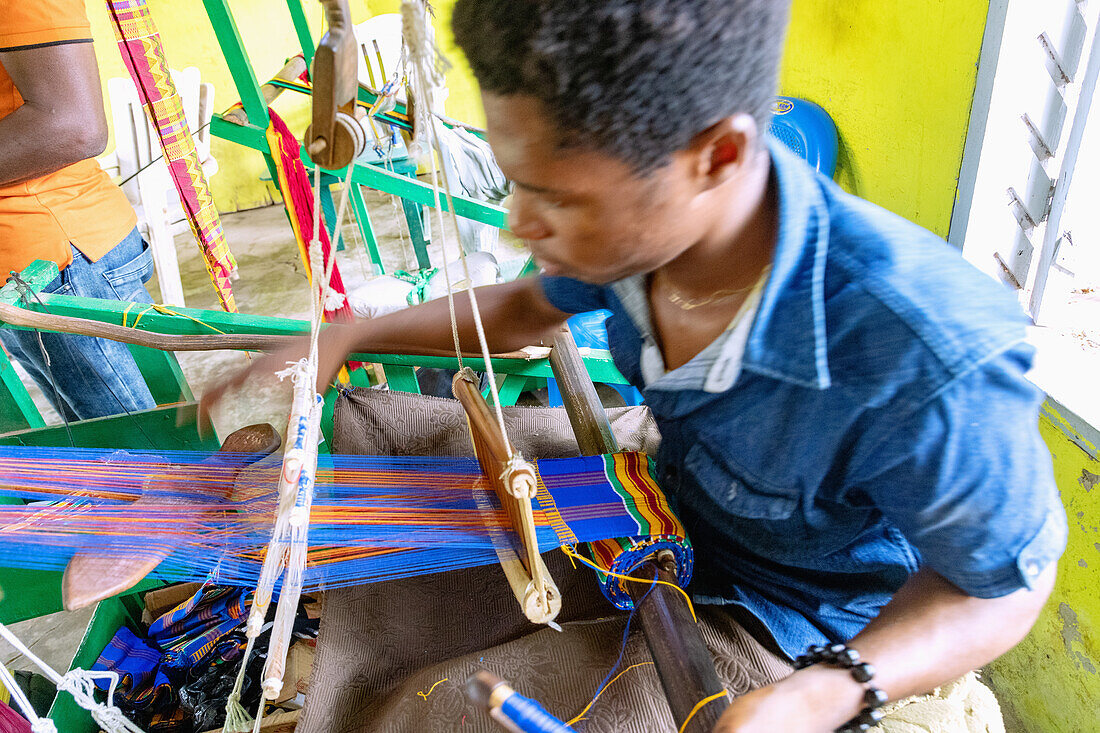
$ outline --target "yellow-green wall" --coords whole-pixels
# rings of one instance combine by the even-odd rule
[[[818,102],[836,118],[841,139],[837,179],[847,190],[882,205],[942,235],[947,233],[966,133],[988,0],[843,0],[794,0],[790,33],[781,79],[781,92]],[[199,1],[149,0],[172,67],[197,66],[205,79],[216,84],[218,110],[237,99],[229,75]],[[285,6],[280,0],[232,0],[231,7],[261,82],[274,73],[298,47]],[[222,211],[251,207],[270,201],[268,190],[259,180],[265,169],[257,153],[216,140],[214,151],[222,168],[210,183]],[[477,124],[483,119],[475,83],[451,36],[450,19],[453,0],[435,1],[440,44],[455,65],[448,77],[448,114]],[[103,77],[125,75],[102,2],[87,0]],[[398,11],[400,0],[352,0],[353,19],[357,22],[378,13]],[[305,99],[286,94],[275,105],[295,130],[306,124]],[[314,0],[302,1],[316,29],[321,6]]]
[[[1069,520],[1069,543],[1060,564],[1057,584],[1051,599],[1029,636],[1019,646],[985,670],[1004,711],[1008,730],[1050,733],[1076,733],[1100,729],[1100,542],[1100,463],[1096,447],[1072,428],[1048,403],[1049,412],[1040,419],[1040,430],[1052,454],[1056,479]]]
[[[781,77],[782,93],[815,101],[835,117],[841,140],[837,179],[846,190],[883,206],[945,237],[948,230],[968,124],[988,4],[986,0],[794,0],[787,49]]]

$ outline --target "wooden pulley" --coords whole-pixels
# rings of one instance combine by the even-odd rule
[[[322,168],[334,170],[346,167],[365,148],[366,136],[355,118],[355,105],[358,89],[358,65],[357,48],[347,0],[322,0],[325,9],[328,30],[317,46],[312,65],[312,123],[307,130],[304,144],[312,161]]]
[[[330,137],[313,137],[313,124],[307,128],[306,140],[313,140],[307,148],[312,160],[323,168],[333,170],[344,168],[365,151],[367,142],[366,134],[362,125],[350,114],[338,110],[335,116],[334,123]]]

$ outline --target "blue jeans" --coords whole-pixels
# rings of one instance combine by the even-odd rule
[[[153,408],[155,403],[127,345],[109,340],[65,334],[8,329],[0,329],[0,339],[8,352],[25,367],[35,382],[66,420],[86,419]],[[154,268],[151,251],[136,228],[97,262],[91,262],[73,246],[73,262],[41,292],[113,300],[152,303],[152,299],[144,285],[152,276]],[[43,347],[48,357],[48,364],[43,355]]]

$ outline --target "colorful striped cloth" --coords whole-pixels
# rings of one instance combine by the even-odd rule
[[[150,625],[149,636],[164,653],[161,663],[170,668],[191,668],[202,662],[215,648],[220,639],[243,622],[248,612],[247,595],[244,589],[224,586],[205,586],[188,600],[167,612]]]
[[[300,157],[300,144],[276,111],[269,109],[270,125],[266,133],[278,177],[277,183],[295,235],[307,276],[312,283],[313,277],[308,250],[308,242],[313,238],[313,197],[310,177]],[[341,296],[339,306],[326,301],[324,313],[326,321],[352,321],[354,317],[346,298],[346,290],[337,264],[333,262],[329,288]],[[322,223],[319,234],[323,261],[326,268],[334,255],[327,229]]]
[[[692,575],[693,551],[683,526],[672,511],[654,476],[655,466],[653,459],[643,453],[625,452],[616,454],[551,462],[543,461],[538,464],[541,479],[547,490],[538,492],[537,502],[549,518],[561,545],[575,545],[579,536],[607,535],[614,530],[615,537],[587,542],[591,559],[603,570],[627,576],[655,551],[667,550],[675,556],[678,584],[686,587]],[[598,572],[601,588],[608,600],[625,611],[634,607],[621,579]],[[597,471],[602,466],[602,478]]]
[[[145,0],[107,0],[107,5],[113,24],[123,60],[137,88],[139,97],[158,135],[167,165],[189,223],[202,251],[207,269],[224,311],[237,312],[230,282],[236,273],[237,264],[226,242],[224,232],[183,111],[181,100],[174,86],[156,26],[151,17]]]
[[[117,672],[120,676],[119,695],[129,707],[136,709],[164,709],[176,699],[175,685],[188,678],[189,671],[215,658],[238,658],[241,644],[235,639],[228,644],[222,643],[232,631],[244,623],[247,612],[248,593],[242,588],[206,585],[190,598],[164,614],[150,625],[147,638],[141,638],[124,625],[118,630],[93,666],[93,670]],[[107,683],[96,681],[103,690]]]
[[[123,624],[112,638],[92,667],[92,671],[112,671],[118,673],[120,680],[116,693],[130,708],[139,709],[163,706],[173,698],[172,686],[165,672],[160,666],[162,652]],[[96,680],[96,684],[102,689],[107,690],[107,681]]]

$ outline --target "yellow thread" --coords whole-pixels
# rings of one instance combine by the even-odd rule
[[[684,733],[693,717],[697,714],[698,711],[711,702],[722,697],[728,696],[728,692],[724,690],[707,697],[697,703],[680,727],[678,733]]]
[[[194,317],[171,309],[164,305],[150,304],[137,315],[133,324],[129,326],[127,322],[129,310],[135,303],[129,303],[123,312],[122,317],[122,324],[124,327],[137,328],[139,321],[151,310],[155,310],[159,313],[179,317],[185,318],[214,331],[225,336],[227,333],[202,320]]]
[[[584,719],[583,717],[605,691],[624,674],[634,668],[647,665],[652,665],[654,662],[637,663],[626,668],[609,681],[594,697],[577,716],[566,722],[566,725],[572,725]]]
[[[417,692],[417,695],[422,697],[426,702],[429,695],[433,692],[436,687],[444,682],[448,681],[448,678],[443,678],[432,685],[427,692]]]
[[[668,586],[674,589],[684,597],[692,614],[694,620],[698,622],[697,616],[692,602],[690,596],[681,588],[676,584],[666,581],[654,579],[647,579],[615,573],[600,567],[591,561],[576,553],[572,548],[562,545],[560,549],[568,556],[577,560],[591,568],[603,574],[625,580],[651,584],[659,584]]]
[[[155,307],[155,305],[149,305],[137,315],[133,324],[131,327],[136,329],[139,322],[143,316]],[[124,321],[123,325],[126,326],[126,317],[124,312]],[[129,305],[126,309],[129,310]]]

